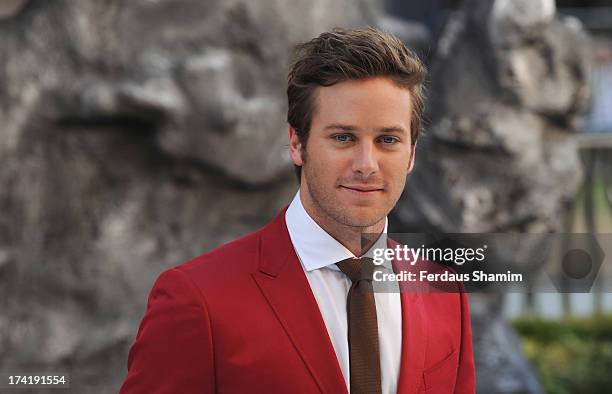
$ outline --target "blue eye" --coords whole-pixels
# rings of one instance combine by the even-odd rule
[[[334,135],[334,139],[339,142],[349,142],[351,138],[352,137],[346,134],[337,134],[339,135]]]
[[[390,136],[383,136],[382,138],[381,136],[381,141],[385,144],[393,144],[399,141],[398,140],[398,139],[394,137]]]

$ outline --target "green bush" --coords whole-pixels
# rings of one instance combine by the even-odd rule
[[[528,359],[538,371],[542,383],[546,392],[550,394],[568,394],[578,393],[583,394],[612,392],[612,316],[601,316],[590,318],[572,318],[560,320],[547,320],[531,317],[521,318],[515,321],[514,325],[522,339],[523,349]]]

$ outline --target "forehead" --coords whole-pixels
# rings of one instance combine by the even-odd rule
[[[387,77],[374,77],[368,79],[344,81],[330,86],[316,88],[314,96],[314,109],[312,121],[314,127],[325,127],[325,124],[330,122],[339,123],[356,124],[363,127],[385,127],[385,124],[400,124],[409,129],[411,117],[412,99],[411,94],[408,88],[398,86],[394,81]]]

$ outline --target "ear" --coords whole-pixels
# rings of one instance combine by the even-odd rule
[[[409,165],[408,169],[407,174],[410,174],[412,171],[414,166],[416,151],[416,147],[418,142],[417,140],[411,150],[411,156]]]
[[[289,124],[288,133],[289,144],[290,156],[292,161],[295,165],[302,166],[303,164],[302,151],[302,145],[297,134],[296,130]]]

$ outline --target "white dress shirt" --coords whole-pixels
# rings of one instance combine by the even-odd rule
[[[299,189],[285,214],[288,231],[294,248],[300,260],[316,300],[333,346],[349,392],[350,392],[350,374],[347,314],[347,296],[352,281],[334,264],[342,260],[357,257],[319,226],[303,208]],[[381,373],[382,393],[391,394],[396,393],[401,357],[402,331],[402,319],[401,302],[399,292],[376,292],[375,296],[381,363]],[[373,248],[386,248],[387,220],[385,217],[385,226],[383,232],[376,242],[364,255],[372,258]],[[390,269],[387,263],[385,268]]]

